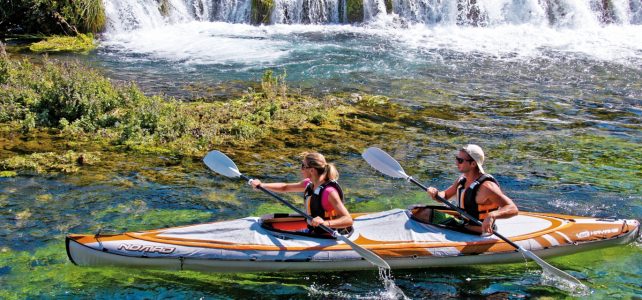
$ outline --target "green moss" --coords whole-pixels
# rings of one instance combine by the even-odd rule
[[[42,41],[30,45],[29,48],[32,52],[40,53],[47,52],[69,52],[86,53],[97,48],[92,35],[80,34],[76,36],[52,36]]]
[[[55,172],[72,173],[77,172],[83,165],[91,165],[99,161],[99,154],[90,152],[82,153],[77,153],[71,150],[64,153],[44,152],[46,153],[35,153],[27,155],[17,155],[0,161],[0,167],[9,170],[30,170],[39,173]]]
[[[207,211],[189,210],[173,210],[149,209],[144,201],[140,200],[135,200],[128,203],[122,204],[101,211],[97,211],[91,214],[99,223],[93,226],[90,231],[94,232],[100,229],[105,229],[111,232],[116,232],[135,231],[178,226],[195,223],[203,223],[211,220],[213,214]]]
[[[17,173],[14,171],[0,171],[0,177],[12,177],[17,176]]]
[[[541,171],[539,176],[558,183],[588,184],[599,188],[616,192],[626,190],[632,193],[642,193],[642,187],[638,182],[642,175],[642,165],[636,157],[641,144],[616,137],[583,134],[574,137],[554,136],[536,136],[502,143],[496,150],[500,160],[530,162],[528,168]]]
[[[386,11],[388,14],[392,14],[393,12],[393,1],[391,0],[385,0]]]
[[[10,249],[0,252],[0,268],[3,272],[0,287],[0,298],[5,299],[111,298],[120,296],[142,298],[158,297],[158,290],[148,291],[150,284],[157,285],[167,284],[172,286],[171,294],[179,298],[203,297],[233,293],[244,295],[255,293],[265,295],[265,287],[283,288],[283,286],[300,287],[296,294],[305,294],[306,283],[300,281],[300,276],[260,274],[216,274],[188,271],[166,271],[104,267],[81,267],[73,265],[67,258],[64,241],[59,240],[32,251],[15,251]],[[195,294],[196,289],[204,292]]]
[[[363,4],[363,0],[346,0],[346,11],[347,21],[350,23],[356,23],[363,22],[364,17]]]
[[[284,74],[276,75],[270,70],[265,73],[260,83],[261,90],[248,92],[241,97],[223,102],[184,102],[156,97],[147,97],[134,85],[113,85],[109,80],[78,64],[70,63],[62,65],[56,61],[45,60],[43,66],[34,65],[26,61],[17,62],[2,58],[7,67],[3,73],[6,83],[0,94],[0,102],[5,109],[0,111],[0,123],[18,124],[24,135],[41,135],[43,130],[57,129],[65,146],[76,149],[86,147],[91,141],[91,147],[115,145],[130,152],[161,155],[189,155],[200,156],[208,150],[226,145],[249,147],[274,139],[277,144],[288,138],[290,130],[315,130],[330,138],[341,139],[339,131],[354,129],[354,123],[364,122],[350,118],[362,108],[393,119],[404,116],[402,107],[392,112],[387,98],[367,95],[356,105],[346,98],[331,96],[320,99],[288,92]],[[42,171],[48,170],[31,163],[29,158],[20,162],[18,158],[14,161],[6,161],[4,165]],[[376,119],[371,119],[363,127],[363,136],[374,134],[369,126],[381,131]],[[29,147],[31,152],[54,152],[58,146],[51,145],[52,149],[44,151],[38,147]],[[17,138],[11,142],[25,143]]]
[[[269,24],[271,20],[270,19],[271,14],[274,7],[274,0],[252,0],[251,21],[254,24]]]
[[[284,205],[279,202],[267,202],[259,205],[251,215],[254,216],[262,216],[266,214],[279,213],[295,213],[292,209]],[[273,200],[276,201],[278,200]]]

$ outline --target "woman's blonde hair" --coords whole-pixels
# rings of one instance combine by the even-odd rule
[[[307,167],[315,168],[321,176],[325,174],[326,180],[338,180],[339,176],[339,173],[334,164],[328,163],[326,162],[325,158],[322,154],[315,152],[307,153],[309,152],[305,152],[301,155],[306,163]]]

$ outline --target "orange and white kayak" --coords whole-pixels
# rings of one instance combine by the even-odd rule
[[[348,245],[327,236],[319,236],[302,233],[307,225],[302,217],[284,214],[260,218],[250,217],[235,220],[112,235],[68,235],[66,241],[67,253],[72,262],[81,266],[119,266],[179,270],[191,270],[215,272],[254,272],[354,270],[375,268]],[[354,214],[354,231],[349,235],[350,240],[382,257],[393,268],[419,268],[482,264],[508,263],[524,261],[524,257],[507,243],[492,235],[485,237],[456,230],[440,225],[427,224],[415,218],[409,210],[395,209],[376,213]],[[521,212],[517,217],[497,220],[497,231],[517,244],[541,257],[558,256],[631,242],[638,236],[640,224],[637,220],[623,219],[603,219],[544,213]]]

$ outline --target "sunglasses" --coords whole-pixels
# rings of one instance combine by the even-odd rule
[[[465,161],[469,162],[473,162],[475,160],[471,159],[465,159],[455,156],[455,160],[456,160],[458,164],[462,164]]]
[[[302,162],[301,165],[301,169],[307,169],[311,168],[311,167],[304,165],[306,164]]]

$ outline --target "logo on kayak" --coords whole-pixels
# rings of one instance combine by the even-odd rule
[[[576,234],[577,238],[582,239],[589,238],[587,237],[594,236],[599,236],[608,235],[614,233],[618,233],[620,229],[614,228],[610,229],[609,229],[590,231],[583,231],[579,233]]]
[[[168,254],[172,253],[177,249],[173,247],[154,246],[148,245],[126,244],[121,244],[118,246],[118,250],[122,250],[142,252],[155,253],[164,254]]]

